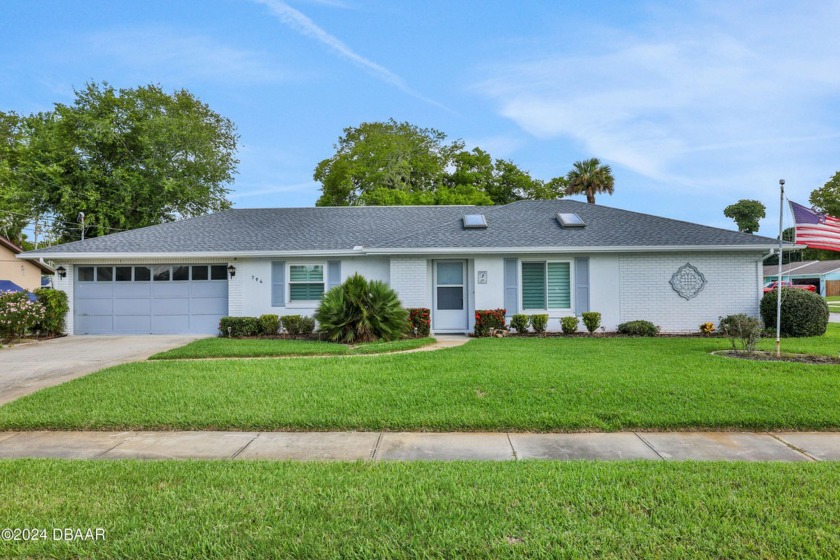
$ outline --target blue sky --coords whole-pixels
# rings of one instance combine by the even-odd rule
[[[788,198],[806,204],[811,190],[824,184],[840,166],[840,3],[742,2],[493,2],[332,0],[68,1],[6,2],[0,26],[0,110],[24,113],[50,109],[55,102],[72,103],[74,89],[89,81],[106,81],[120,88],[158,82],[167,90],[186,88],[237,124],[241,136],[239,173],[230,196],[237,207],[312,206],[320,192],[311,175],[317,162],[333,154],[333,145],[346,126],[391,118],[437,129],[514,162],[543,180],[566,173],[575,161],[596,156],[612,166],[616,180],[616,195],[597,199],[606,205],[734,229],[721,210],[741,198],[761,199],[769,209],[759,233],[774,236],[778,221],[778,178],[785,178]]]

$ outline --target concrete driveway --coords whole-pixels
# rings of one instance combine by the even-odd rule
[[[59,384],[107,367],[127,362],[143,360],[156,353],[183,345],[204,336],[192,335],[149,335],[145,336],[71,336],[12,347],[0,350],[0,405],[43,388]]]

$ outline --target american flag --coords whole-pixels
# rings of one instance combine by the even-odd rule
[[[805,245],[810,248],[840,251],[840,219],[811,209],[790,201],[789,203],[794,217],[795,225],[795,244]]]

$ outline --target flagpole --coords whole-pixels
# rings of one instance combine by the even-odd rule
[[[783,219],[784,197],[784,189],[785,179],[779,179],[780,189],[780,209],[779,232],[779,250],[778,261],[777,298],[776,333],[776,356],[780,357],[781,353],[780,346],[781,308],[782,284],[782,261],[783,239]]]

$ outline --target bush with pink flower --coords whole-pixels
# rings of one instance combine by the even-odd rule
[[[39,301],[30,301],[30,292],[0,291],[0,339],[10,339],[22,337],[45,317],[45,308]]]

